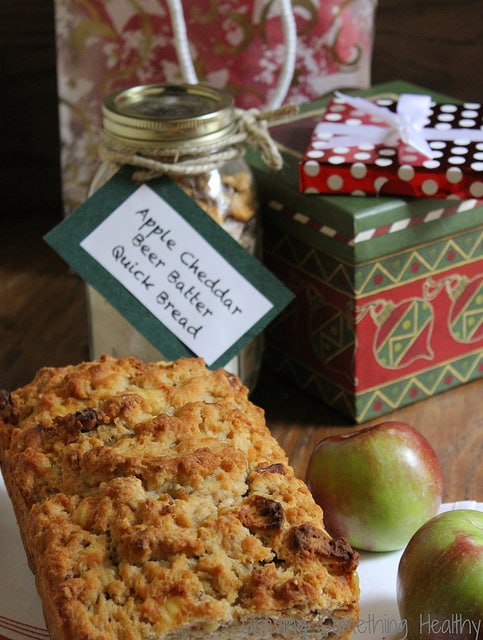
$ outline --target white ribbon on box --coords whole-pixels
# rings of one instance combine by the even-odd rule
[[[470,142],[483,142],[483,129],[455,128],[445,130],[436,128],[424,128],[430,115],[432,100],[429,95],[411,94],[401,94],[397,103],[396,112],[363,98],[350,96],[336,91],[337,98],[358,110],[371,116],[385,125],[355,124],[328,122],[324,120],[317,125],[316,130],[318,136],[326,134],[332,136],[323,142],[328,149],[338,146],[352,147],[367,144],[396,146],[400,141],[409,146],[428,158],[433,158],[433,152],[427,140],[454,141],[458,139],[464,139]]]

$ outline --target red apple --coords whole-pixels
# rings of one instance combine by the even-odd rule
[[[401,618],[407,625],[407,637],[435,640],[475,640],[483,637],[483,512],[467,509],[460,509],[439,514],[424,524],[412,537],[403,553],[398,567],[397,588],[397,599]]]
[[[418,528],[438,512],[442,496],[442,476],[440,464],[435,452],[429,443],[416,429],[402,422],[383,422],[377,425],[360,429],[347,434],[327,437],[316,445],[309,461],[306,479],[314,498],[323,509],[325,526],[332,535],[345,537],[353,547],[370,551],[388,551],[402,548]]]

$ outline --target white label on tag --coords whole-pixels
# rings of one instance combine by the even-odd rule
[[[235,269],[167,202],[146,185],[142,185],[115,210],[81,242],[81,247],[118,281],[186,346],[211,365],[272,308],[273,304]]]

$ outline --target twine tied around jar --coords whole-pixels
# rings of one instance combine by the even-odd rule
[[[207,173],[227,162],[242,155],[246,146],[253,146],[258,149],[264,162],[270,167],[277,170],[281,168],[283,163],[281,154],[268,129],[268,121],[295,114],[299,111],[297,106],[289,104],[276,109],[262,112],[257,109],[236,109],[234,132],[211,144],[193,142],[186,150],[178,148],[156,148],[143,146],[141,141],[137,147],[112,140],[103,133],[98,152],[102,160],[123,165],[129,165],[141,169],[134,172],[132,178],[136,182],[144,182],[165,175],[177,177]]]

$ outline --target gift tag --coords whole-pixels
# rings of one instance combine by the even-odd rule
[[[163,354],[170,359],[195,355],[203,358],[209,367],[222,367],[271,322],[293,297],[291,292],[200,208],[198,204],[169,178],[160,178],[141,185],[132,182],[130,168],[120,171],[80,207],[45,236],[46,240],[86,282],[90,284]]]

